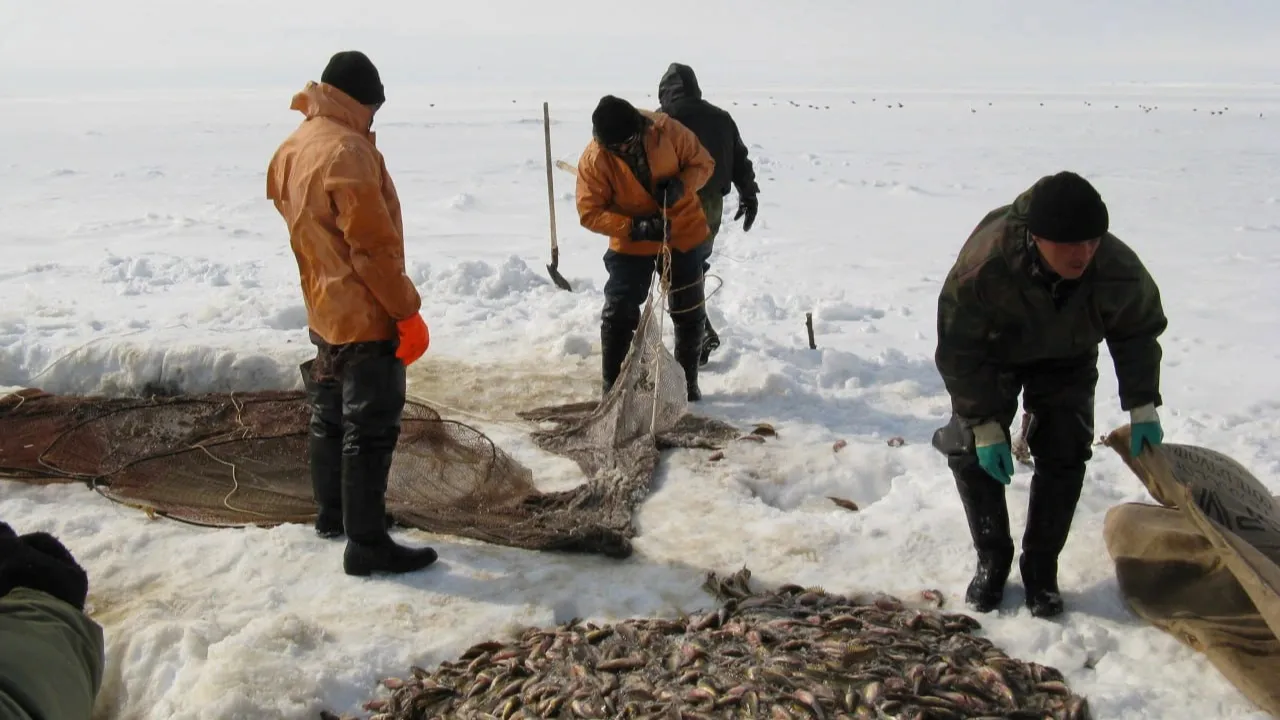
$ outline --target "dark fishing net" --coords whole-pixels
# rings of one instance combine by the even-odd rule
[[[645,309],[620,378],[603,401],[537,408],[521,413],[523,418],[542,425],[531,433],[537,447],[576,460],[586,479],[578,488],[557,492],[538,491],[531,472],[474,427],[445,418],[425,404],[408,401],[387,490],[387,509],[402,525],[514,547],[598,553],[621,558],[630,554],[634,511],[648,494],[661,448],[712,447],[739,434],[729,425],[688,414],[682,370],[661,343],[661,328],[651,302]],[[31,389],[0,399],[0,473],[24,482],[85,481],[106,497],[153,514],[204,525],[233,526],[312,522],[315,514],[307,462],[309,405],[303,391],[275,391],[140,398],[58,396]]]

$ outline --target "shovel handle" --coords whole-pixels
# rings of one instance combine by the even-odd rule
[[[554,203],[554,191],[551,150],[549,107],[548,103],[544,100],[543,107],[547,187],[549,210],[551,244],[554,258],[558,256],[558,249]]]

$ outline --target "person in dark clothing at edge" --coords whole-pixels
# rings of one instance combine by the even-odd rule
[[[744,218],[743,231],[750,231],[758,212],[758,187],[748,152],[733,118],[728,112],[704,100],[694,70],[687,65],[672,62],[660,80],[658,91],[660,110],[681,123],[694,133],[716,162],[715,170],[711,178],[698,193],[709,227],[709,237],[699,249],[704,274],[710,267],[709,259],[713,251],[715,238],[720,228],[723,210],[723,200],[733,185],[738,190],[739,206],[733,220]],[[700,364],[705,366],[710,355],[719,345],[719,338],[706,314]]]
[[[638,325],[654,272],[662,270],[661,251],[665,233],[664,208],[669,229],[671,295],[667,300],[675,331],[674,356],[685,372],[688,401],[701,400],[698,371],[705,319],[703,275],[699,250],[710,230],[697,193],[714,173],[715,161],[691,130],[663,112],[641,112],[625,100],[608,94],[600,100],[592,115],[592,138],[579,158],[575,201],[582,227],[611,238],[603,259],[608,274],[601,325],[603,391],[606,396],[616,381]]]
[[[1035,465],[1019,566],[1028,608],[1035,617],[1055,616],[1065,610],[1057,585],[1057,559],[1067,539],[1094,440],[1094,405],[1100,342],[1106,341],[1114,362],[1121,408],[1130,413],[1133,456],[1164,439],[1159,418],[1161,348],[1157,339],[1167,327],[1158,287],[1133,250],[1108,231],[1108,210],[1095,188],[1079,175],[1066,171],[1042,178],[1010,204],[989,212],[970,235],[945,281],[938,303],[936,363],[951,398],[953,413],[950,423],[935,432],[932,445],[946,457],[955,479],[977,555],[977,569],[966,591],[966,603],[983,613],[1000,605],[1014,555],[1005,495],[1013,470],[1009,432],[1022,391],[1024,408],[1031,419],[1027,439]]]
[[[385,98],[378,71],[365,54],[347,50],[333,55],[318,83],[310,82],[293,97],[291,106],[306,118],[273,155],[267,173],[267,194],[287,224],[299,272],[311,341],[317,346],[316,358],[300,366],[312,411],[309,440],[309,466],[318,513],[314,529],[322,537],[348,536],[342,565],[346,574],[362,576],[375,572],[404,573],[426,568],[438,558],[433,548],[403,548],[389,537],[385,496],[406,398],[406,366],[420,358],[429,346],[429,331],[420,313],[420,295],[405,273],[403,228],[400,201],[370,127]]]
[[[106,659],[103,628],[83,612],[88,593],[88,575],[65,546],[57,538],[43,531],[18,535],[10,525],[0,521],[0,718],[7,720],[89,720],[103,680]]]

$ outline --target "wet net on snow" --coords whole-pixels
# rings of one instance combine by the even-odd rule
[[[739,435],[730,425],[688,413],[682,370],[661,342],[661,325],[652,299],[646,306],[618,381],[604,400],[530,409],[520,415],[537,425],[531,437],[541,449],[573,459],[583,471],[586,482],[568,491],[540,492],[530,471],[473,426],[444,418],[427,404],[408,401],[387,490],[388,510],[402,525],[520,548],[598,553],[618,558],[630,555],[634,509],[647,495],[661,448],[714,446]],[[136,398],[56,395],[31,388],[0,399],[0,474],[30,483],[84,481],[108,498],[156,515],[204,525],[235,526],[311,522],[315,516],[307,460],[309,405],[303,391],[271,391]]]

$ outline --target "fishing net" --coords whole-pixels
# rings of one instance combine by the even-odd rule
[[[710,448],[739,435],[733,426],[688,413],[683,371],[661,342],[661,324],[652,299],[647,303],[619,379],[604,400],[535,408],[520,414],[532,424],[531,438],[537,447],[576,461],[585,481],[569,491],[541,492],[528,469],[473,426],[445,418],[427,404],[410,400],[403,413],[402,429],[388,482],[387,507],[398,523],[419,529],[527,549],[586,552],[626,558],[631,552],[634,510],[648,494],[661,448]],[[158,515],[202,525],[235,526],[313,522],[315,515],[308,465],[307,441],[310,410],[304,391],[268,391],[137,398],[55,395],[29,388],[0,399],[0,473],[28,483],[85,481],[106,498]]]

